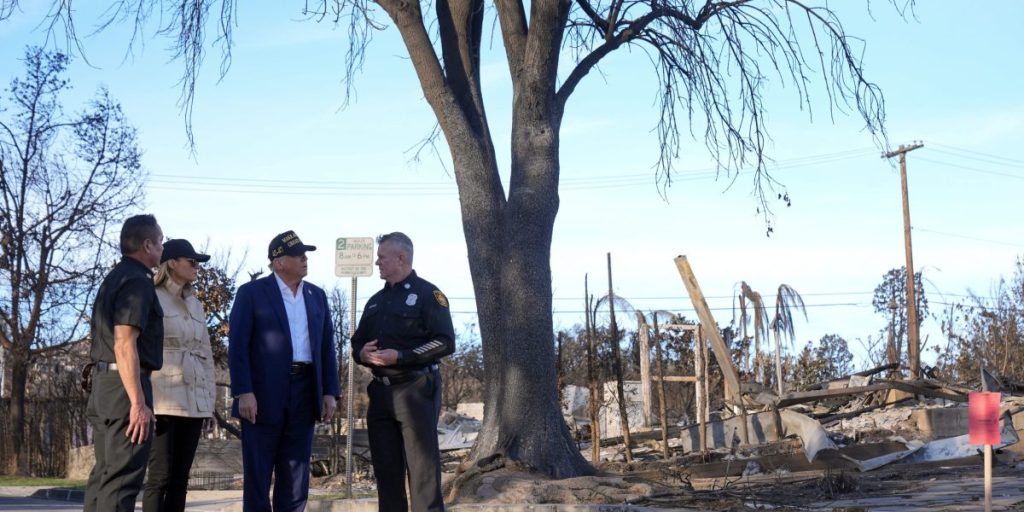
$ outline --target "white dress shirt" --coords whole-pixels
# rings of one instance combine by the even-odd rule
[[[297,293],[293,294],[287,284],[275,273],[276,279],[282,296],[289,325],[293,352],[292,362],[312,362],[311,343],[304,297],[305,292],[304,283],[300,281],[297,289]]]

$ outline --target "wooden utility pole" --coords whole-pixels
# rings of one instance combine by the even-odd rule
[[[906,166],[906,153],[924,146],[921,142],[908,145],[900,145],[896,151],[887,152],[883,154],[883,158],[899,157],[902,197],[906,266],[906,288],[909,330],[908,341],[908,356],[911,380],[919,377],[920,356],[919,327],[916,297],[915,276],[912,253],[911,230],[909,207],[908,182]]]

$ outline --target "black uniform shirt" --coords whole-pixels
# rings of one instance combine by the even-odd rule
[[[423,368],[454,352],[455,348],[454,330],[447,299],[443,293],[431,283],[418,277],[414,270],[406,279],[394,285],[389,284],[370,298],[365,307],[357,329],[352,339],[352,352],[357,363],[367,365],[359,359],[360,350],[370,341],[378,340],[378,350],[395,349],[400,355],[397,365],[386,367],[371,367],[377,375],[395,375],[404,372]]]
[[[142,370],[160,370],[163,360],[163,313],[155,291],[151,270],[134,258],[124,257],[104,279],[98,291],[93,310],[91,324],[92,342],[90,355],[93,361],[116,362],[114,350],[114,325],[126,325],[139,328],[140,335],[136,342],[140,365]]]

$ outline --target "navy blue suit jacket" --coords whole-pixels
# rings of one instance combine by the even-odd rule
[[[229,362],[232,396],[236,396],[231,413],[238,418],[238,395],[253,392],[257,401],[257,424],[281,424],[287,400],[293,349],[289,326],[280,289],[275,274],[242,285],[237,292],[230,315],[229,326]],[[303,289],[314,369],[316,393],[315,400],[316,418],[321,417],[322,396],[340,396],[334,333],[326,294],[323,290],[305,281]]]

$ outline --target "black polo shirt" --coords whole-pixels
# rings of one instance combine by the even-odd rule
[[[116,362],[114,351],[114,325],[125,325],[137,327],[140,331],[137,348],[140,365],[142,370],[160,370],[163,360],[163,314],[155,289],[151,270],[134,258],[125,256],[104,279],[98,291],[93,310],[91,322],[92,345],[90,354],[93,361]]]
[[[396,365],[383,368],[372,367],[375,375],[395,375],[406,371],[424,368],[455,351],[455,336],[447,298],[436,286],[421,278],[413,271],[406,279],[393,285],[386,283],[384,288],[371,297],[365,307],[357,329],[352,339],[352,350],[356,361],[365,365],[359,358],[360,351],[369,341],[378,340],[378,349],[396,349],[401,355]]]

